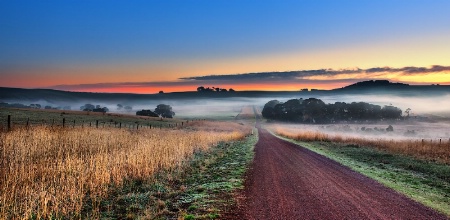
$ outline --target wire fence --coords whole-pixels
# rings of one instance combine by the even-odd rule
[[[195,119],[183,121],[172,123],[169,122],[164,124],[153,124],[149,122],[143,123],[133,122],[135,123],[127,123],[110,120],[107,121],[103,120],[69,120],[65,118],[58,120],[52,119],[48,120],[44,119],[38,120],[30,120],[30,118],[26,119],[26,121],[20,120],[15,121],[12,115],[8,115],[6,119],[6,123],[0,123],[0,132],[10,131],[14,129],[21,128],[29,128],[35,126],[48,126],[56,128],[76,128],[76,127],[105,128],[132,129],[130,130],[149,129],[180,128],[186,126],[189,122],[196,121],[203,121],[206,119]]]

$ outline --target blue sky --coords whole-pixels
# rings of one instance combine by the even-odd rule
[[[322,1],[128,1],[97,0],[93,1],[24,1],[18,0],[10,1],[0,0],[0,74],[6,76],[20,75],[24,78],[57,71],[60,76],[67,75],[67,79],[75,78],[77,74],[93,74],[98,76],[86,81],[62,80],[51,84],[103,83],[101,76],[113,75],[118,78],[106,82],[120,82],[127,78],[107,70],[125,68],[130,69],[131,81],[135,82],[142,76],[148,81],[159,81],[159,77],[164,74],[163,81],[185,77],[214,74],[227,74],[251,72],[300,70],[315,68],[350,68],[354,67],[369,68],[377,66],[413,66],[450,65],[449,56],[448,47],[441,46],[450,35],[450,1],[396,0],[368,1],[364,0]],[[388,53],[396,54],[396,59],[384,59],[366,55],[372,50],[379,54]],[[352,53],[344,62],[332,61]],[[352,57],[368,57],[364,59],[352,61]],[[31,82],[22,82],[23,86],[31,86]],[[10,86],[21,86],[19,81]],[[272,59],[272,66],[266,63]],[[335,51],[333,56],[327,51]],[[73,71],[80,68],[84,71]],[[400,57],[408,57],[409,61]]]

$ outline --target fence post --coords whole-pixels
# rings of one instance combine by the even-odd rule
[[[73,124],[73,129],[75,127],[75,123],[76,123],[74,119]]]
[[[96,122],[96,128],[98,128],[99,121],[97,119]]]
[[[65,118],[63,118],[63,124],[62,125],[64,129],[65,126]]]
[[[7,123],[8,129],[9,132],[11,129],[11,115],[8,115]]]
[[[136,125],[136,130],[140,129],[139,128],[139,124]]]
[[[52,125],[51,126],[53,127],[55,119],[52,120]]]
[[[29,126],[29,118],[27,118],[26,128],[27,127]]]
[[[120,121],[119,128],[120,130],[122,126],[122,123]]]

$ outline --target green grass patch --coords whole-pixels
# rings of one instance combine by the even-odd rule
[[[244,174],[248,168],[254,156],[253,148],[259,138],[256,131],[254,135],[248,136],[245,140],[228,143],[221,143],[207,152],[199,152],[183,165],[175,169],[158,172],[152,180],[130,180],[120,188],[116,186],[109,194],[109,198],[100,203],[101,219],[134,219],[138,218],[151,219],[218,219],[223,212],[231,209],[235,204],[234,192],[243,188]],[[86,213],[90,213],[87,208]]]
[[[315,152],[338,162],[391,188],[421,203],[445,214],[450,217],[450,166],[429,161],[420,160],[405,156],[393,154],[372,148],[362,146],[352,145],[330,142],[306,142],[296,141],[280,137],[281,138],[302,146]]]

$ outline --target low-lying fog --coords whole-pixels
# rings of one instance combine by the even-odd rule
[[[27,102],[16,100],[0,100],[9,103],[19,103],[27,105],[34,104],[40,104],[44,108],[45,106],[58,107],[70,107],[71,110],[80,110],[80,107],[86,104],[100,105],[102,107],[106,107],[112,112],[134,114],[139,110],[146,109],[154,110],[158,104],[168,104],[172,106],[173,110],[176,114],[175,117],[200,117],[211,118],[215,117],[230,118],[238,114],[242,106],[249,105],[253,105],[257,106],[261,109],[268,101],[276,99],[282,102],[295,98],[312,98],[307,94],[300,94],[296,97],[240,98],[219,98],[215,99],[197,98],[177,100],[172,99],[166,100],[152,100],[144,101],[124,100],[110,101],[106,102],[99,100],[87,100],[53,103],[47,101]],[[365,102],[382,106],[387,105],[392,105],[398,107],[404,111],[409,107],[411,116],[423,116],[432,115],[446,117],[450,117],[450,95],[427,97],[409,97],[391,96],[369,95],[337,95],[335,96],[311,96],[314,98],[318,98],[322,100],[326,103],[343,102],[349,103],[354,102]],[[119,109],[117,104],[124,106],[131,106],[132,110]]]
[[[369,139],[403,140],[410,139],[442,139],[443,142],[448,143],[450,140],[450,122],[434,122],[436,123],[411,121],[409,122],[395,123],[385,123],[381,122],[376,124],[334,124],[322,125],[292,124],[270,123],[268,126],[272,128],[281,127],[295,133],[308,132],[319,132],[334,136],[362,138]],[[394,131],[388,131],[386,130],[391,125]]]

